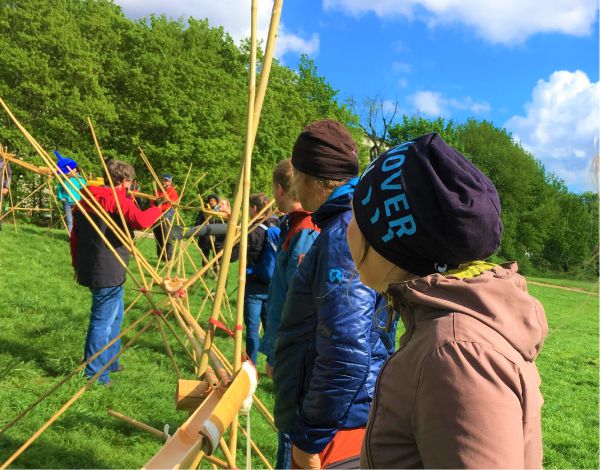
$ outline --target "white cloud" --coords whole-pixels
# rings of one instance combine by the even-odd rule
[[[159,14],[165,14],[169,17],[186,19],[191,16],[197,19],[207,18],[211,26],[222,26],[233,38],[236,42],[250,36],[250,2],[242,0],[198,0],[194,1],[186,0],[171,0],[167,2],[163,0],[115,0],[127,16],[133,18],[141,18],[152,13]],[[275,55],[280,58],[288,52],[314,54],[318,52],[319,44],[319,35],[314,33],[308,40],[288,31],[282,22],[279,27]],[[272,7],[272,2],[258,1],[257,22],[258,38],[263,40],[263,48],[266,41]]]
[[[597,0],[497,0],[491,1],[471,0],[323,0],[324,10],[339,10],[353,16],[358,17],[371,12],[382,18],[405,17],[411,20],[416,17],[423,20],[433,27],[439,24],[460,23],[474,29],[478,35],[493,43],[513,44],[523,42],[531,35],[549,32],[580,36],[591,34],[597,17],[598,5]]]
[[[430,91],[420,91],[409,97],[409,100],[419,112],[431,116],[441,116],[446,114],[443,103],[444,100],[441,93]]]
[[[600,120],[600,82],[592,83],[584,72],[578,70],[574,72],[564,71],[555,71],[547,81],[539,80],[533,90],[531,101],[525,105],[525,116],[514,116],[507,121],[505,126],[522,145],[544,164],[546,168],[560,177],[575,191],[593,189],[591,162],[597,151]]]
[[[474,101],[470,96],[459,98],[446,98],[439,92],[426,90],[417,92],[407,98],[417,111],[431,117],[446,117],[450,116],[453,110],[469,111],[475,115],[488,113],[491,109],[490,104],[484,101]]]
[[[319,50],[320,41],[318,33],[313,33],[310,39],[304,39],[298,36],[285,33],[278,35],[275,53],[277,57],[283,57],[288,52],[294,52],[302,54],[313,55]]]

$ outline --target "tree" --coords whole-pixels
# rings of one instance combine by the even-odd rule
[[[394,102],[385,100],[381,97],[377,96],[373,98],[368,97],[364,99],[360,107],[353,98],[349,100],[349,105],[353,112],[359,116],[359,126],[370,141],[369,160],[371,161],[386,150],[389,146],[390,134],[390,130],[394,124],[397,115],[399,111],[399,105],[397,100],[393,101]]]

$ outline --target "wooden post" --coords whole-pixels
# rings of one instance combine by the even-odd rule
[[[200,406],[211,389],[209,385],[206,381],[194,380],[178,379],[177,384],[175,402],[175,408],[178,410],[184,410],[193,411]]]

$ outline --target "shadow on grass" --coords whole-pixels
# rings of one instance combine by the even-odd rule
[[[108,431],[116,433],[122,438],[135,437],[147,437],[150,441],[163,442],[146,431],[141,430],[117,418],[113,417],[108,414],[108,409],[112,407],[107,405],[105,413],[83,413],[71,410],[60,419],[60,426],[67,429],[80,427],[83,422],[88,426],[92,426],[103,430],[103,432]],[[162,431],[163,426],[159,419],[155,422],[143,422]],[[117,403],[114,411],[120,411]],[[139,419],[139,417],[131,416],[135,419]]]
[[[54,377],[58,376],[70,371],[70,369],[63,367],[58,363],[53,364],[49,361],[48,352],[46,349],[41,350],[36,350],[31,343],[13,341],[5,338],[0,338],[0,353],[7,353],[14,357],[16,360],[24,362],[33,362],[41,369],[45,371],[47,375]]]
[[[70,446],[63,446],[61,442],[54,443],[47,440],[42,436],[14,462],[13,467],[18,468],[105,468],[107,463],[94,458],[91,449],[83,449]],[[24,441],[3,436],[0,442],[0,462],[4,462],[8,458],[22,445]]]
[[[17,224],[17,236],[19,233],[40,236],[45,236],[59,240],[69,241],[69,237],[66,230],[50,230],[46,227],[35,227],[18,223]],[[11,225],[3,224],[3,230],[8,229],[12,230],[14,233],[14,227]]]

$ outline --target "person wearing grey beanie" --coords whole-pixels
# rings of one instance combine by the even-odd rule
[[[525,279],[518,274],[516,263],[500,265],[485,260],[497,250],[501,242],[502,229],[500,200],[493,184],[478,168],[436,134],[427,134],[390,149],[371,163],[357,183],[353,199],[353,215],[347,230],[348,244],[362,282],[387,296],[390,318],[400,314],[406,331],[400,342],[400,349],[386,362],[378,379],[361,456],[361,468],[542,468],[542,457],[540,380],[535,363],[548,329],[543,306],[527,292]]]

